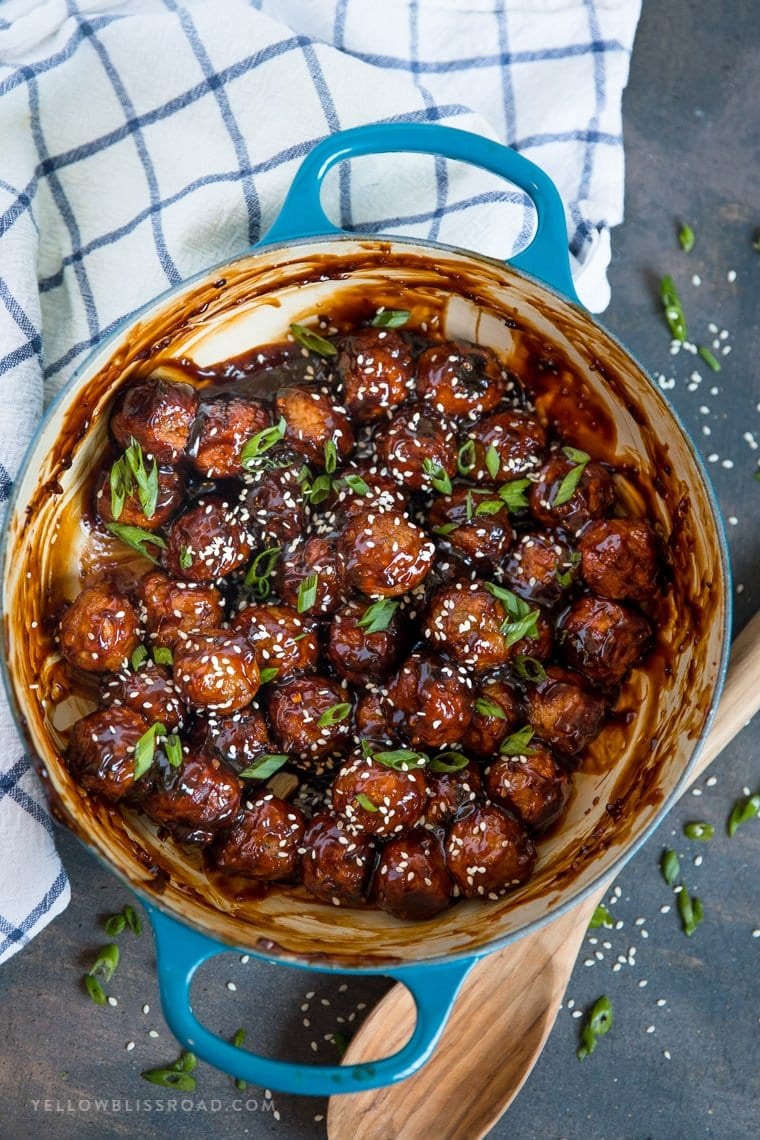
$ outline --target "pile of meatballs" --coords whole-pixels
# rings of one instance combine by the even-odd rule
[[[658,537],[647,518],[623,517],[610,466],[584,453],[538,418],[521,381],[489,349],[408,329],[409,313],[381,310],[347,331],[294,325],[288,341],[248,359],[243,382],[157,372],[132,378],[115,401],[110,420],[111,452],[93,481],[91,526],[114,541],[114,571],[89,582],[57,618],[57,642],[71,679],[97,683],[98,707],[71,727],[66,759],[69,772],[85,792],[146,814],[164,838],[201,846],[206,864],[231,884],[299,884],[326,905],[379,907],[402,919],[429,919],[462,898],[498,899],[527,880],[535,867],[537,837],[563,814],[584,750],[600,731],[631,668],[643,663],[652,643],[651,603],[660,589]],[[134,549],[133,575],[124,583],[125,543]]]

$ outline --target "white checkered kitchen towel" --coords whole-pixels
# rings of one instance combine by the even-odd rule
[[[0,512],[45,403],[98,341],[125,315],[182,278],[240,251],[266,232],[301,157],[320,137],[342,128],[379,120],[439,121],[502,139],[542,166],[557,183],[566,206],[569,242],[579,295],[596,312],[608,301],[609,227],[621,221],[623,197],[621,103],[641,0],[250,0],[133,0],[126,2],[83,0],[8,0],[0,6]],[[331,187],[333,216],[351,229],[412,234],[505,256],[531,228],[532,214],[522,195],[483,172],[427,158],[364,160],[336,174]],[[69,895],[41,793],[0,695],[0,962],[18,950],[66,905]]]

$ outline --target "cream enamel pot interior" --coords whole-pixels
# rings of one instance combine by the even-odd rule
[[[676,797],[709,723],[726,666],[729,597],[726,546],[709,484],[692,445],[664,398],[624,348],[588,316],[572,296],[561,202],[546,175],[514,153],[487,140],[439,126],[382,124],[333,136],[314,149],[300,169],[280,217],[261,246],[188,282],[149,305],[94,352],[51,408],[18,475],[5,540],[2,595],[6,679],[19,723],[37,756],[55,814],[134,889],[149,911],[156,936],[159,977],[166,1019],[183,1044],[216,1065],[259,1085],[311,1094],[354,1091],[402,1079],[421,1065],[433,1049],[456,993],[473,960],[552,918],[621,866],[649,834]],[[542,841],[536,874],[526,885],[496,903],[461,902],[428,923],[403,923],[378,910],[340,909],[320,904],[301,888],[285,888],[258,899],[230,896],[205,872],[198,853],[159,838],[145,817],[96,802],[74,784],[62,760],[68,725],[93,707],[87,694],[71,693],[54,644],[51,610],[72,599],[107,554],[125,555],[118,543],[92,536],[82,521],[83,489],[106,448],[109,406],[134,374],[170,369],[180,357],[205,367],[286,337],[290,323],[325,314],[339,327],[359,297],[369,305],[412,309],[415,323],[437,319],[442,332],[490,346],[515,372],[542,375],[535,393],[539,414],[572,416],[575,445],[621,468],[617,493],[633,513],[646,509],[656,518],[671,564],[672,590],[657,612],[657,643],[650,668],[634,671],[622,692],[620,710],[636,712],[630,727],[619,716],[604,729],[575,778],[573,797],[561,827]],[[410,986],[419,1010],[416,1032],[401,1053],[371,1065],[316,1068],[269,1060],[236,1049],[202,1027],[192,1013],[188,988],[200,962],[231,946],[268,959],[306,968],[367,971],[392,975]],[[335,231],[320,209],[320,186],[328,169],[346,157],[403,150],[442,154],[490,169],[525,189],[537,204],[539,223],[534,243],[510,265],[435,244],[390,238],[366,240]]]

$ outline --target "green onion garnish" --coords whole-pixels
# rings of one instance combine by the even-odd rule
[[[159,722],[155,722],[137,741],[134,754],[134,779],[138,780],[148,771],[153,762],[157,736],[166,734],[165,726]]]
[[[504,503],[509,511],[514,511],[529,507],[529,502],[525,492],[527,488],[531,486],[531,480],[524,478],[507,482],[501,485],[498,490],[498,494],[500,498]]]
[[[244,468],[255,466],[254,461],[281,441],[285,434],[287,426],[285,418],[281,417],[277,424],[264,429],[252,436],[243,446],[240,453],[240,462]]]
[[[100,950],[88,973],[89,976],[94,976],[100,972],[106,982],[110,981],[118,965],[120,955],[118,947],[115,943],[111,943]]]
[[[238,774],[240,778],[247,779],[267,779],[287,763],[289,758],[288,754],[264,754],[253,763],[244,769]]]
[[[343,483],[354,493],[363,496],[370,494],[371,489],[363,478],[354,474],[346,474],[342,476]]]
[[[600,927],[605,927],[610,928],[614,926],[614,921],[609,911],[604,905],[600,904],[596,908],[589,924],[589,929],[596,929]]]
[[[358,793],[354,798],[357,803],[365,810],[372,813],[376,813],[379,810],[377,805],[364,793]]]
[[[371,604],[365,611],[362,617],[358,620],[357,625],[364,630],[367,635],[387,630],[399,605],[399,601],[383,598]]]
[[[337,356],[337,349],[334,344],[317,333],[301,324],[294,323],[289,326],[294,340],[303,347],[324,357]]]
[[[457,751],[446,751],[429,760],[427,767],[430,771],[441,773],[452,773],[460,771],[466,767],[469,762],[468,757],[462,753]]]
[[[140,666],[148,657],[148,651],[146,647],[141,644],[134,651],[130,659],[132,670],[136,672]]]
[[[146,544],[150,544],[162,549],[166,549],[166,542],[160,536],[137,527],[112,522],[104,524],[107,530],[122,542],[134,549],[144,557],[157,565],[157,560],[146,548]]]
[[[476,452],[474,440],[470,439],[460,446],[457,457],[457,466],[458,472],[462,475],[467,475],[476,465]]]
[[[677,903],[684,933],[690,937],[704,917],[703,905],[697,897],[691,897],[684,886],[677,895]]]
[[[500,470],[501,464],[500,456],[495,446],[491,443],[486,450],[485,459],[485,464],[488,472],[493,479],[496,479]]]
[[[661,279],[660,288],[660,294],[664,309],[665,317],[673,339],[682,343],[687,339],[687,328],[681,302],[671,276],[665,276]]]
[[[490,699],[483,697],[475,698],[474,705],[475,711],[482,716],[488,716],[500,719],[506,719],[506,713],[502,707]]]
[[[720,372],[722,367],[721,364],[710,349],[704,346],[700,346],[698,349],[698,353],[702,358],[714,372]]]
[[[394,328],[401,327],[407,323],[411,314],[410,311],[402,310],[390,310],[384,309],[377,312],[371,322],[371,326],[377,328]]]
[[[265,684],[269,683],[276,678],[279,673],[279,668],[275,667],[266,667],[260,670],[260,680],[261,684]]]
[[[730,814],[727,826],[728,836],[733,837],[740,826],[757,816],[760,812],[760,794],[754,794],[737,802],[734,806]]]
[[[171,666],[173,665],[173,656],[172,651],[169,647],[161,646],[157,646],[152,651],[153,659],[156,664]]]
[[[684,833],[688,838],[697,840],[708,841],[713,838],[715,830],[713,825],[702,821],[688,822],[684,827]]]
[[[352,705],[348,702],[336,704],[327,709],[319,718],[318,722],[318,727],[329,727],[342,722],[350,715]]]
[[[427,456],[423,461],[422,469],[424,474],[428,476],[434,489],[445,495],[449,495],[452,491],[452,487],[450,478],[443,467],[432,460]]]
[[[325,471],[329,474],[333,474],[337,468],[338,458],[338,453],[336,445],[333,440],[327,440],[324,445]]]
[[[534,731],[529,725],[524,727],[507,737],[502,743],[499,750],[501,755],[508,756],[528,756],[534,754],[535,750],[529,747],[530,743],[534,735]]]
[[[590,457],[587,453],[571,447],[563,447],[562,451],[575,465],[565,476],[551,502],[553,508],[563,505],[571,499],[579,483]]]
[[[252,590],[255,596],[261,600],[267,599],[271,591],[271,577],[278,557],[282,548],[278,546],[269,548],[259,553],[254,559],[246,574],[244,581],[244,586]]]
[[[515,673],[523,680],[532,683],[537,684],[546,680],[547,676],[546,672],[541,662],[532,656],[520,654],[515,657],[511,663]]]
[[[175,733],[167,738],[164,744],[164,752],[171,767],[180,767],[183,759],[182,744],[180,738]]]
[[[426,755],[412,750],[399,749],[390,751],[370,752],[371,758],[378,763],[398,771],[407,771],[412,769],[424,767],[428,759]]]
[[[299,585],[297,593],[297,612],[300,613],[306,612],[312,608],[316,602],[318,585],[319,578],[317,572],[311,572]]]
[[[105,933],[112,938],[117,937],[126,928],[126,919],[123,913],[119,913],[111,915],[107,918],[104,924]]]
[[[181,568],[185,570],[192,567],[194,559],[192,550],[189,545],[184,544],[180,546],[179,557],[178,561]]]
[[[693,229],[687,224],[683,224],[679,230],[678,239],[681,247],[684,252],[689,253],[694,248],[695,242],[695,235]]]
[[[673,886],[680,872],[680,863],[678,857],[673,849],[668,848],[663,851],[660,863],[661,872],[666,882],[669,886]]]
[[[83,979],[84,984],[88,994],[92,1001],[99,1005],[105,1005],[107,1000],[106,995],[101,985],[97,979],[86,973]]]
[[[613,1020],[611,1001],[605,996],[601,996],[597,1001],[592,1009],[587,1022],[582,1031],[581,1038],[581,1044],[577,1051],[577,1056],[580,1061],[594,1052],[598,1038],[606,1034],[612,1026]]]
[[[186,1092],[194,1092],[196,1088],[196,1078],[191,1075],[197,1063],[194,1053],[183,1052],[178,1060],[169,1066],[142,1071],[140,1077],[154,1084]]]

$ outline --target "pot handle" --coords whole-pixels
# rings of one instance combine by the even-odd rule
[[[509,147],[470,132],[431,123],[375,123],[348,129],[326,137],[307,154],[297,171],[277,217],[260,244],[265,245],[307,237],[344,232],[330,222],[321,206],[322,183],[329,170],[340,162],[365,155],[398,152],[426,153],[466,162],[501,176],[527,193],[537,210],[537,230],[529,246],[509,259],[509,263],[577,301],[570,271],[566,226],[562,202],[554,183],[540,168]]]
[[[162,1007],[168,1025],[183,1047],[215,1067],[247,1082],[287,1093],[322,1096],[360,1091],[395,1083],[412,1075],[427,1061],[438,1041],[458,992],[475,959],[468,959],[449,964],[405,967],[371,972],[394,978],[409,987],[417,1008],[417,1019],[413,1035],[404,1048],[390,1057],[374,1062],[352,1065],[312,1066],[269,1059],[237,1047],[205,1028],[194,1015],[190,1000],[190,988],[195,971],[205,960],[234,948],[203,935],[141,899],[149,914],[155,937],[158,977]],[[296,963],[276,963],[297,968]]]

